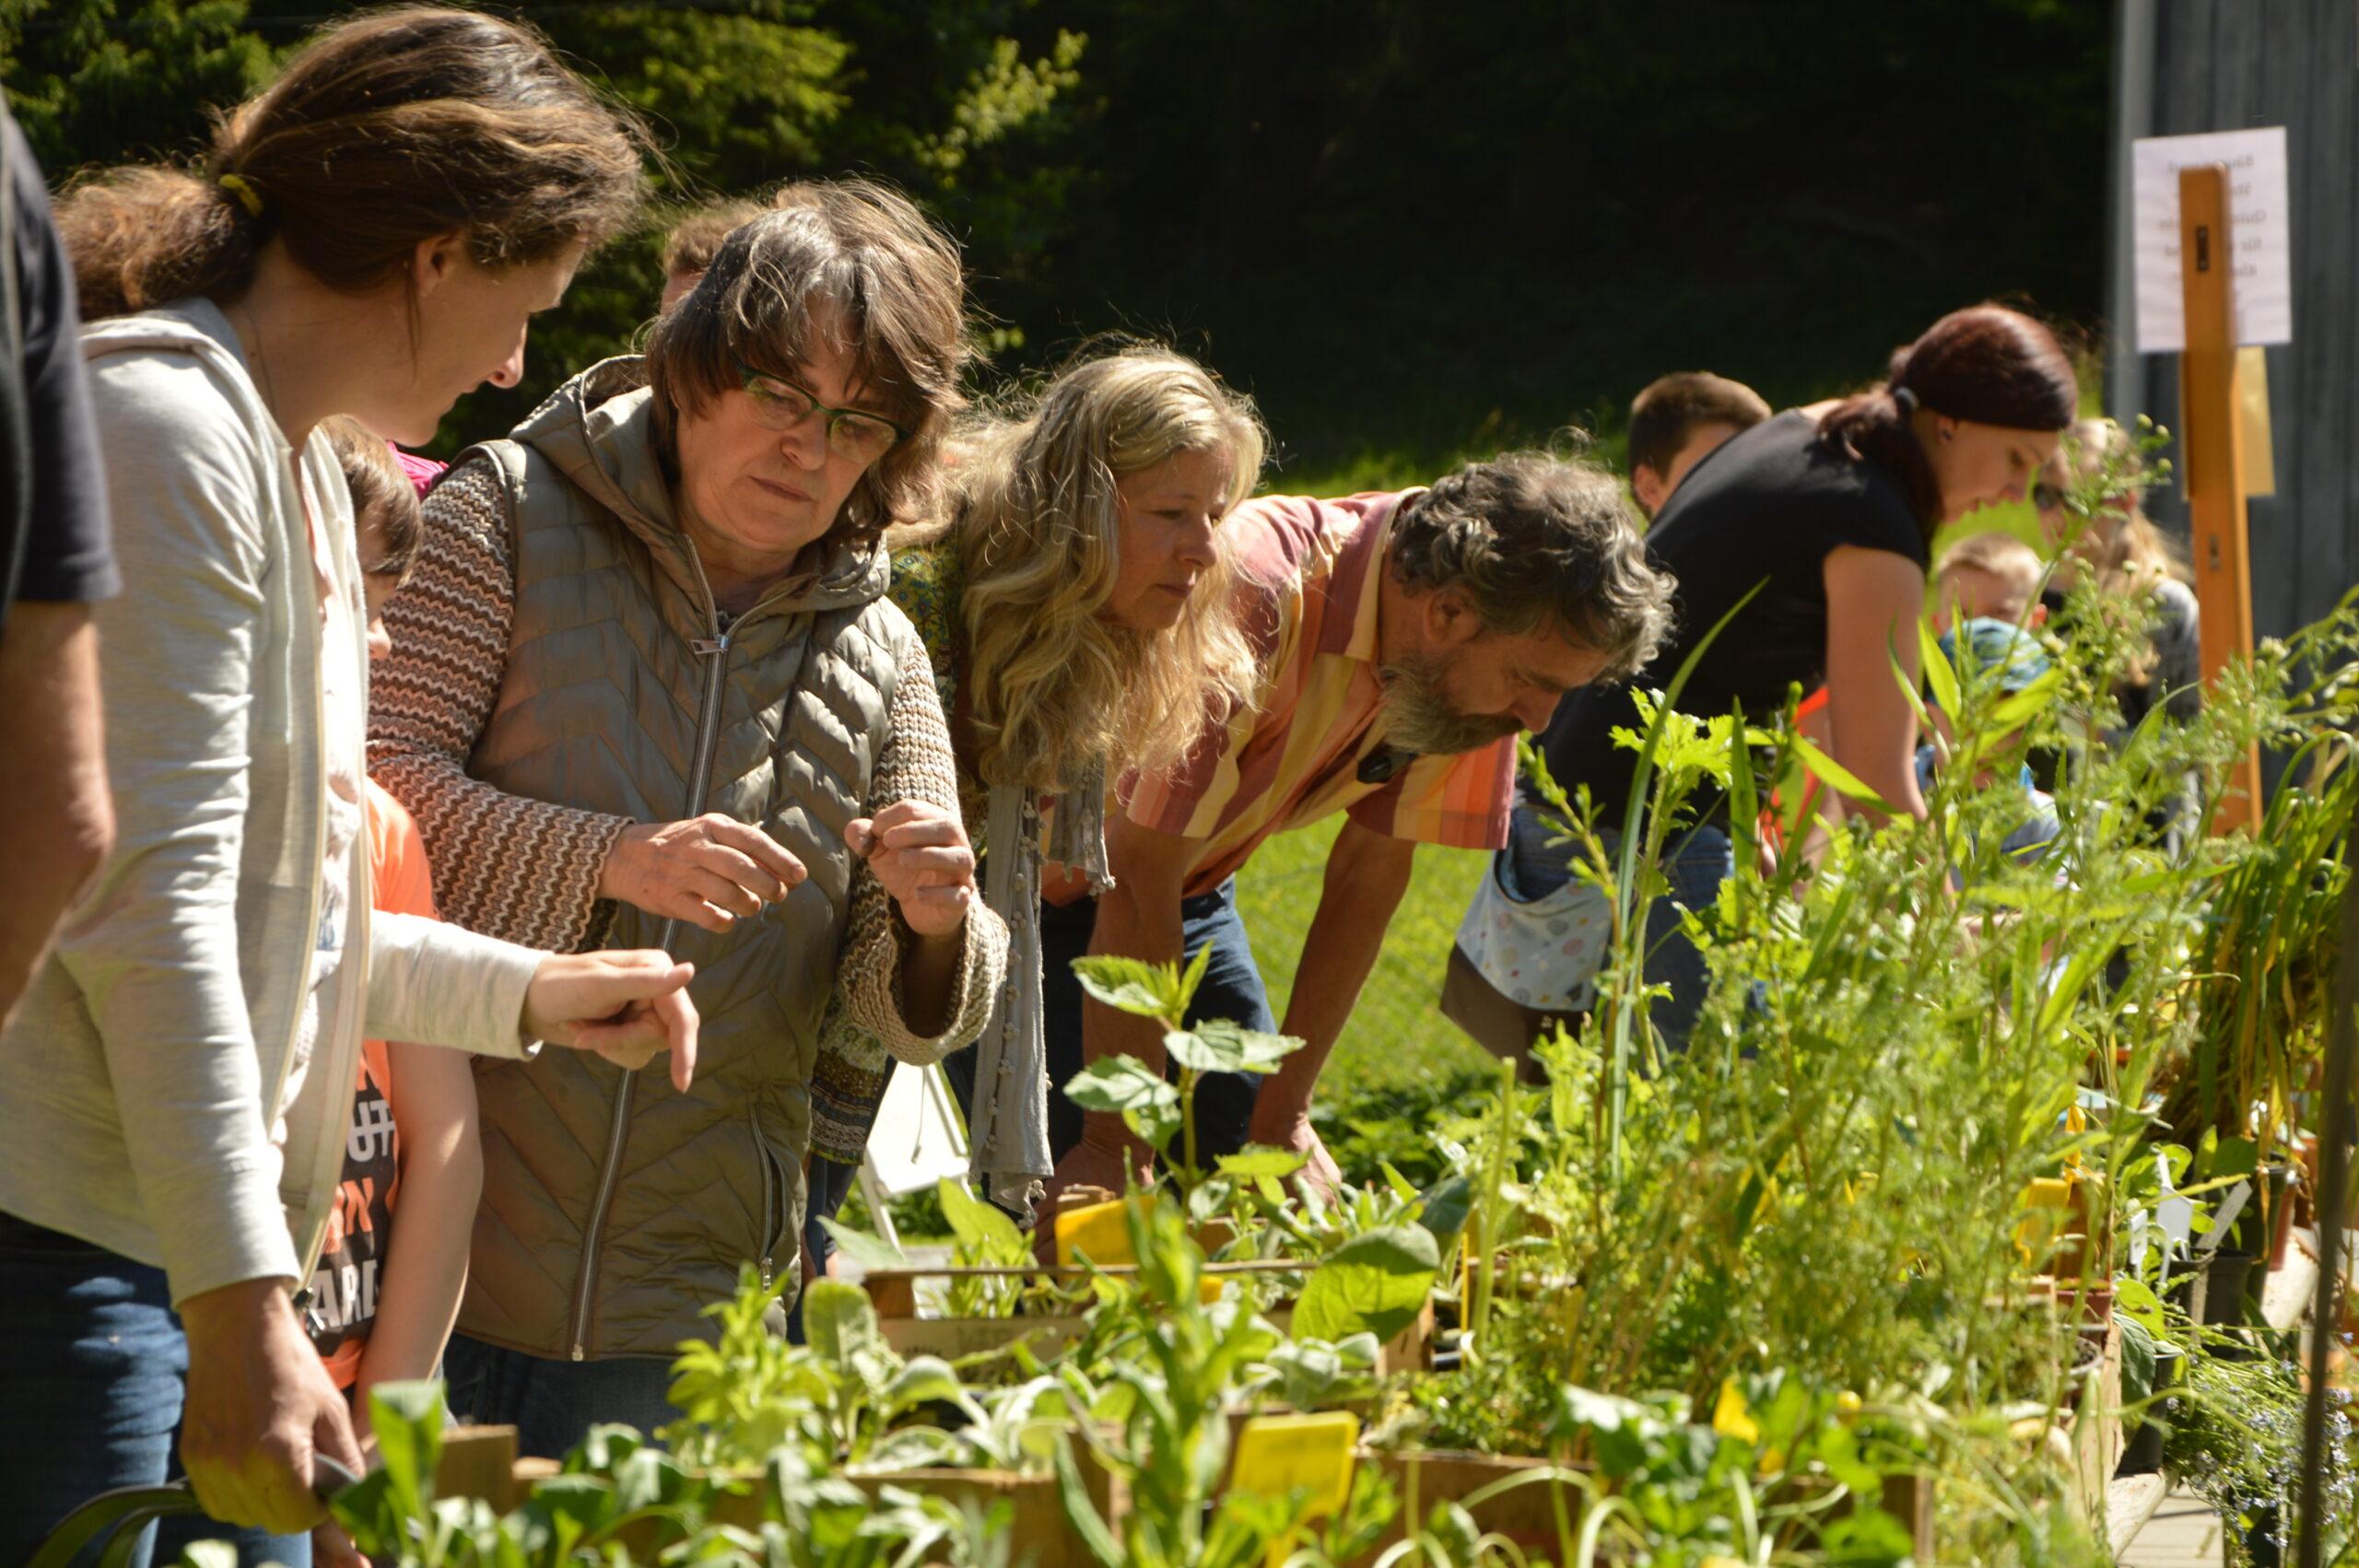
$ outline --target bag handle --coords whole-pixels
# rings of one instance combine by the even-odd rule
[[[129,1486],[107,1491],[83,1504],[62,1520],[29,1562],[27,1568],[66,1568],[88,1544],[104,1537],[109,1542],[98,1560],[99,1568],[127,1568],[138,1549],[146,1525],[163,1518],[199,1515],[204,1512],[188,1482],[184,1480],[159,1486]],[[358,1480],[356,1475],[334,1459],[314,1455],[311,1483],[315,1494],[324,1504]]]

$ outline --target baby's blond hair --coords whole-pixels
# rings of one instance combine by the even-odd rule
[[[1945,603],[1954,594],[1953,576],[1961,571],[1979,572],[2000,587],[2001,594],[1996,601],[1959,605],[1964,618],[1982,617],[2022,624],[2036,597],[2046,568],[2037,553],[2013,534],[1989,531],[1960,539],[1942,554],[1936,569],[1936,598]]]

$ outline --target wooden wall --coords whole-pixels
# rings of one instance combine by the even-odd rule
[[[2256,635],[2281,635],[2328,612],[2359,575],[2359,0],[2123,0],[2118,6],[2117,130],[2119,135],[2167,135],[2281,124],[2287,126],[2294,247],[2294,343],[2266,350],[2278,494],[2249,505]],[[2142,410],[2167,427],[2177,425],[2177,356],[2116,354],[2110,364],[2107,408],[2119,420]],[[2121,335],[2132,323],[2118,189],[2108,314]],[[2176,485],[2149,497],[2152,515],[2184,537],[2187,513]],[[2127,142],[2117,149],[2117,170],[2126,170]]]

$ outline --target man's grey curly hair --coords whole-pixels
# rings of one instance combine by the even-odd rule
[[[1674,579],[1653,567],[1627,512],[1618,479],[1593,463],[1535,451],[1508,453],[1466,464],[1405,502],[1392,528],[1391,568],[1405,587],[1421,591],[1456,587],[1469,596],[1486,628],[1513,637],[1556,626],[1607,659],[1598,683],[1630,678],[1651,660],[1670,624]]]

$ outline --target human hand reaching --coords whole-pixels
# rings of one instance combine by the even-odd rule
[[[527,1036],[570,1048],[589,1051],[632,1071],[646,1066],[658,1052],[669,1051],[674,1087],[685,1092],[692,1079],[698,1047],[698,1016],[687,989],[695,967],[653,949],[547,955],[537,969],[526,994],[521,1025]]]

